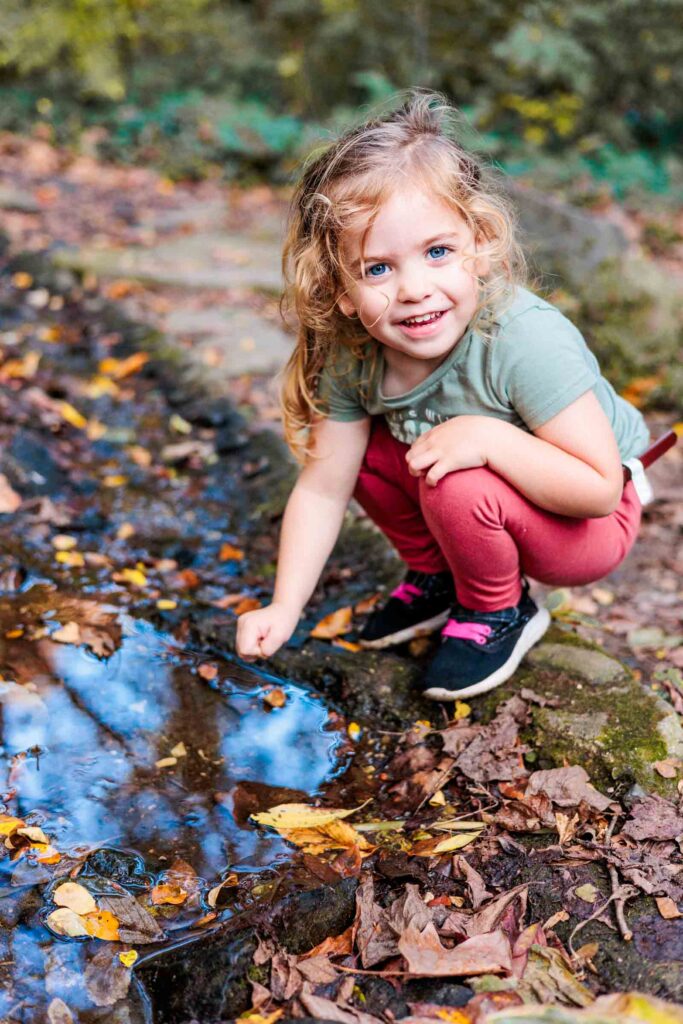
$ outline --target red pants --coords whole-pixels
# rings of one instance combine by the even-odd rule
[[[544,583],[556,585],[579,585],[597,580],[609,573],[624,559],[636,539],[642,508],[631,481],[626,485],[619,505],[613,513],[602,518],[579,519],[548,512],[537,506],[487,467],[449,473],[434,487],[427,487],[423,477],[411,477],[404,457],[409,446],[394,439],[383,419],[376,419],[353,496],[391,542],[410,569],[432,573],[451,569],[459,602],[470,610],[491,611],[516,605],[521,597],[521,573]]]

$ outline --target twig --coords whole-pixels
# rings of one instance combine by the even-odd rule
[[[612,890],[612,897],[614,904],[615,914],[619,930],[624,941],[628,942],[632,940],[633,934],[626,921],[624,911],[626,899],[632,894],[625,894],[624,890],[619,881],[616,869],[612,865],[608,865],[608,869]]]
[[[348,973],[378,977],[398,977],[415,976],[409,971],[376,971],[347,967],[341,965],[331,964],[336,970]]]
[[[612,891],[612,896],[614,903],[615,915],[620,933],[625,942],[632,941],[633,934],[626,921],[625,916],[625,902],[628,897],[624,895],[624,891],[621,886],[616,869],[613,865],[608,864],[608,870]],[[612,835],[618,819],[621,815],[621,812],[615,812],[610,822],[605,838],[606,844],[611,844]]]
[[[442,785],[452,770],[455,765],[455,759],[451,759],[448,765],[440,774],[436,782],[430,790],[426,794],[412,813],[416,814],[433,795],[440,790]]]
[[[573,947],[573,940],[575,935],[586,926],[594,920],[601,916],[608,906],[613,902],[616,897],[613,893],[604,903],[604,904],[595,911],[587,918],[579,922],[573,930],[568,940],[568,947],[572,957],[576,957],[577,955]]]

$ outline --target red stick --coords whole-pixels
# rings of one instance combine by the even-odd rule
[[[648,467],[655,461],[676,444],[678,436],[674,430],[670,430],[659,438],[649,446],[639,459],[644,468]],[[624,467],[624,475],[625,481],[631,479],[631,471],[628,467]]]

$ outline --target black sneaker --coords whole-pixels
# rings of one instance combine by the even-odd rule
[[[423,684],[423,696],[433,700],[450,701],[483,693],[501,684],[513,674],[526,652],[543,636],[550,622],[550,614],[546,608],[539,608],[529,596],[526,584],[518,606],[487,613],[472,611],[456,604],[450,617],[442,632],[442,643],[428,668]]]
[[[404,580],[391,594],[386,603],[371,614],[360,635],[359,642],[364,648],[379,649],[402,643],[434,631],[445,624],[448,618],[450,608],[455,596],[452,574],[448,571],[435,574],[431,574],[409,570]]]

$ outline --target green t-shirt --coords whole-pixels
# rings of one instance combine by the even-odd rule
[[[327,415],[333,420],[352,421],[368,415],[383,415],[394,437],[408,444],[434,426],[460,414],[492,415],[529,431],[536,430],[586,392],[593,389],[612,426],[623,461],[641,454],[648,445],[649,433],[640,412],[616,393],[602,375],[597,362],[577,328],[555,307],[525,289],[518,288],[513,301],[500,316],[490,342],[473,330],[468,331],[434,372],[409,392],[398,396],[384,397],[381,388],[385,368],[382,347],[369,340],[360,359],[346,349],[340,349],[322,370],[317,394]]]

